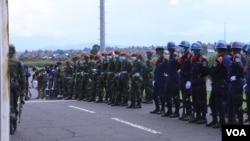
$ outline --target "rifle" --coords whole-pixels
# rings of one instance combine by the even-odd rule
[[[18,113],[19,117],[19,123],[21,123],[21,115],[23,107],[23,106],[25,103],[23,99],[25,94],[25,93],[26,92],[22,91],[20,96],[19,99],[19,106],[18,111],[19,109]]]

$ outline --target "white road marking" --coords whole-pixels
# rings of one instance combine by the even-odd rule
[[[91,113],[95,113],[96,112],[85,109],[73,106],[69,105],[69,107],[73,108],[87,112]]]
[[[25,101],[25,103],[44,103],[57,102],[64,102],[77,101],[75,100],[28,100],[30,101]]]
[[[126,124],[136,128],[138,128],[151,133],[156,134],[161,134],[161,132],[155,130],[145,127],[135,124],[131,123],[127,121],[121,120],[123,119],[115,118],[110,118],[113,120]]]

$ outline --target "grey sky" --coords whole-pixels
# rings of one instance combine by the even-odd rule
[[[177,44],[183,40],[187,40],[191,42],[200,41],[207,43],[212,43],[221,39],[225,39],[229,42],[236,40],[246,42],[250,42],[250,17],[249,12],[250,0],[157,0],[105,0],[106,22],[106,45],[130,46],[133,45],[145,46],[156,45],[165,45],[169,41],[173,41]],[[99,0],[9,0],[10,42],[14,43],[18,50],[34,50],[49,46],[63,46],[73,44],[99,44]],[[224,34],[226,30],[226,37]]]

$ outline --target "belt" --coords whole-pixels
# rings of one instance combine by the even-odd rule
[[[19,83],[19,81],[15,79],[11,79],[10,82],[15,83]]]
[[[113,74],[113,72],[107,72],[107,74]]]
[[[131,76],[134,77],[140,77],[140,73],[135,73]]]
[[[80,71],[79,73],[76,73],[76,75],[81,75]]]
[[[115,76],[116,77],[120,77],[120,73],[116,73]]]
[[[108,74],[105,72],[101,72],[101,75]]]
[[[128,71],[122,71],[119,73],[124,74],[128,73],[126,72]]]
[[[81,74],[85,75],[89,75],[89,73],[84,73],[84,72]]]

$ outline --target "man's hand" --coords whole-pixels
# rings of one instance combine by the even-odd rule
[[[236,80],[236,76],[231,76],[230,79],[231,81],[235,81]]]
[[[191,82],[189,81],[187,81],[185,87],[187,88],[185,89],[190,89],[191,87]]]

